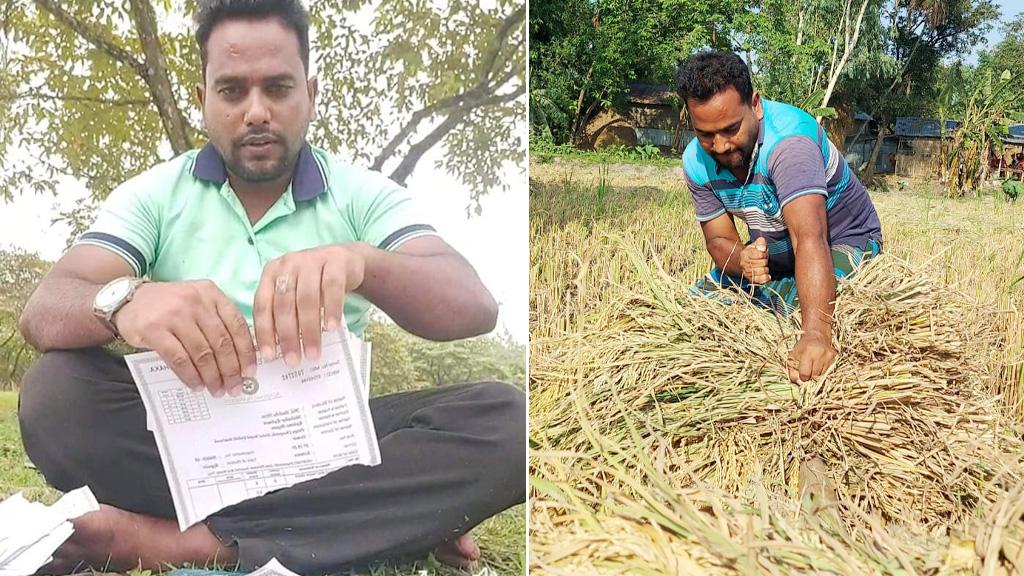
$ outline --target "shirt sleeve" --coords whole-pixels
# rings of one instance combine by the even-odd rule
[[[394,251],[409,240],[423,236],[438,235],[436,228],[431,224],[421,203],[406,189],[380,174],[371,173],[362,200],[357,207],[355,217],[357,221],[356,227],[362,241],[382,250]]]
[[[696,219],[701,223],[709,221],[725,213],[726,209],[724,205],[707,184],[697,184],[684,167],[683,171],[684,179],[693,199],[695,207]]]
[[[768,161],[769,176],[775,184],[780,208],[797,198],[811,194],[828,196],[824,166],[824,161],[820,147],[808,136],[790,136],[780,141],[774,148]]]
[[[87,232],[82,235],[76,243],[103,247],[122,257],[132,268],[137,277],[146,276],[155,258],[159,234],[158,212],[152,189],[142,185],[141,179],[136,178],[126,182],[114,190],[103,203],[95,220]]]

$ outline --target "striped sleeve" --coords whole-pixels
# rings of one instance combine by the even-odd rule
[[[137,278],[147,275],[155,257],[159,230],[158,214],[151,191],[145,187],[139,185],[140,180],[136,178],[128,181],[114,190],[103,203],[95,220],[89,229],[79,239],[76,244],[100,246],[113,252],[124,259],[130,265]]]
[[[786,137],[777,144],[772,151],[768,161],[768,170],[770,178],[775,184],[780,208],[797,198],[812,194],[828,196],[825,169],[825,159],[821,148],[809,137],[801,135]]]
[[[683,173],[685,182],[694,202],[696,218],[701,223],[710,221],[725,213],[726,209],[723,203],[714,193],[710,186],[706,184],[697,184],[693,178],[688,172],[684,166]]]
[[[359,221],[360,240],[365,242],[382,250],[392,251],[414,238],[439,234],[434,226],[430,223],[425,211],[407,189],[382,176],[376,175],[370,181],[364,192],[363,202],[358,203],[361,207],[356,217]]]

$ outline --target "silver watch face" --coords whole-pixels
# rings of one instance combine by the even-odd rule
[[[133,279],[129,277],[124,277],[116,280],[106,285],[98,292],[94,301],[94,307],[99,310],[110,310],[122,302],[129,294],[132,288],[133,283]]]

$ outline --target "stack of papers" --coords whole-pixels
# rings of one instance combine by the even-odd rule
[[[67,493],[54,505],[50,506],[27,501],[20,492],[0,502],[0,576],[25,576],[33,574],[42,566],[51,561],[54,551],[72,535],[73,527],[70,520],[100,508],[88,486]]]
[[[324,333],[320,360],[290,369],[281,358],[259,364],[255,378],[245,380],[243,396],[215,398],[205,390],[191,392],[153,351],[125,356],[146,408],[149,427],[154,434],[171,491],[179,526],[182,531],[224,507],[308,480],[319,478],[341,467],[358,464],[374,466],[380,463],[379,447],[369,408],[369,345],[346,332]]]

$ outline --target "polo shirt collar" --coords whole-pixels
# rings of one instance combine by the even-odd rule
[[[299,155],[292,180],[292,193],[294,201],[306,201],[318,197],[326,188],[326,182],[320,166],[315,158],[310,145],[305,141]],[[227,171],[222,158],[212,143],[208,142],[199,152],[193,166],[193,176],[199,179],[222,185],[227,181]]]

